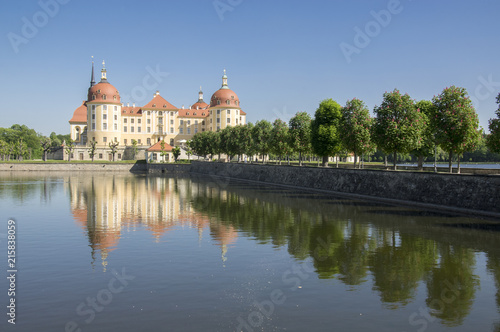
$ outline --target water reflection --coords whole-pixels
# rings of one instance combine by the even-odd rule
[[[285,248],[296,261],[311,261],[318,279],[337,279],[351,290],[360,291],[361,285],[368,284],[386,309],[395,310],[403,308],[415,301],[419,291],[424,291],[428,315],[448,326],[460,326],[472,310],[481,279],[477,274],[479,253],[485,253],[487,270],[493,277],[496,288],[496,304],[500,309],[500,251],[497,246],[500,235],[494,221],[483,220],[353,200],[288,189],[280,189],[240,182],[230,184],[196,177],[178,178],[99,174],[85,176],[63,176],[74,220],[83,230],[89,241],[91,264],[105,271],[113,252],[120,250],[120,241],[125,233],[145,229],[150,233],[153,241],[163,241],[179,227],[196,229],[200,239],[207,234],[219,248],[223,265],[230,257],[230,248],[236,245],[239,236],[250,238],[259,243]],[[41,181],[23,177],[1,182],[0,197],[13,196],[21,198],[39,193],[43,199],[50,200],[50,186],[61,183],[49,178]],[[499,323],[492,327],[498,332]]]

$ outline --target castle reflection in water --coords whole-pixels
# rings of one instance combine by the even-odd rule
[[[205,214],[194,211],[190,197],[196,192],[205,191],[205,194],[216,195],[221,199],[225,199],[226,192],[217,188],[202,186],[187,179],[177,178],[145,177],[123,177],[116,175],[98,174],[86,178],[72,177],[67,180],[70,199],[71,211],[75,220],[87,233],[90,244],[93,266],[99,258],[105,272],[109,253],[117,248],[123,232],[133,231],[138,227],[143,227],[149,230],[156,241],[170,231],[179,226],[197,229],[200,241],[207,230],[214,241],[221,249],[221,258],[224,263],[227,259],[226,254],[229,246],[236,241],[238,234],[232,225],[223,225],[210,218]]]

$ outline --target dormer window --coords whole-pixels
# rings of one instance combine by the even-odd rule
[[[168,106],[165,104],[164,103],[163,108],[166,108]]]
[[[95,94],[92,95],[92,100],[95,100],[96,98]]]
[[[186,112],[186,115],[189,115],[189,112]]]
[[[217,100],[217,105],[220,105],[220,100]]]
[[[105,100],[106,100],[106,95],[102,95],[102,99]]]
[[[195,112],[192,114],[196,116],[198,114]]]
[[[100,94],[101,92],[100,88],[99,90],[98,88],[97,93]]]
[[[117,100],[117,96],[115,94],[113,97],[114,100]]]
[[[231,97],[234,101],[234,96],[232,96]]]
[[[226,104],[229,105],[230,105],[230,100],[226,100]]]
[[[156,104],[153,104],[152,107],[155,108],[156,108]]]
[[[203,113],[202,112],[202,116],[205,116],[207,114]]]

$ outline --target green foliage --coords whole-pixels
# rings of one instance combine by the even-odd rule
[[[313,151],[316,154],[323,157],[323,164],[325,167],[329,156],[333,156],[342,151],[341,129],[340,127],[342,114],[341,113],[341,107],[338,103],[331,99],[326,99],[321,102],[315,113],[315,117],[311,124],[311,140]]]
[[[174,155],[175,162],[177,162],[179,155],[180,157],[181,151],[180,147],[177,146],[172,149],[173,157]]]
[[[295,116],[290,119],[289,126],[290,146],[294,151],[299,153],[304,154],[310,153],[312,149],[311,144],[311,119],[310,115],[306,112],[297,112]]]
[[[68,155],[68,162],[72,161],[71,160],[71,155],[74,149],[75,145],[74,141],[71,139],[70,139],[66,141],[66,144],[64,148],[66,152]]]
[[[132,142],[132,146],[133,158],[135,158],[137,154],[138,150],[138,141],[134,139],[132,139],[131,144]]]
[[[479,122],[477,114],[468,96],[465,88],[452,86],[443,90],[441,94],[433,98],[434,110],[434,115],[432,119],[433,125],[436,130],[436,140],[441,147],[451,155],[454,154],[461,155],[465,152],[474,150],[478,144],[481,137],[481,132],[479,128]]]
[[[491,119],[489,121],[489,127],[490,133],[487,138],[487,145],[489,149],[493,152],[498,153],[500,153],[500,93],[499,93],[496,99],[497,104],[499,105],[497,110],[495,112],[497,118]]]
[[[119,142],[110,142],[108,145],[111,151],[112,156],[113,160],[114,162],[115,160],[115,155],[118,149]]]
[[[375,147],[371,137],[371,128],[373,120],[370,116],[369,111],[364,102],[355,98],[346,102],[346,106],[342,108],[342,128],[343,132],[342,136],[343,144],[347,151],[354,153],[355,157],[367,153],[374,151]]]
[[[416,107],[413,101],[408,94],[402,95],[396,88],[393,92],[385,92],[382,104],[375,108],[376,119],[373,125],[373,131],[374,139],[378,147],[386,153],[393,153],[395,157],[399,153],[407,154],[411,151],[421,147],[423,139],[423,132],[425,127],[424,118],[421,111]],[[396,158],[394,158],[394,169],[396,169]]]
[[[94,158],[96,154],[97,141],[90,141],[90,146],[88,150],[89,156],[91,157],[92,163],[94,160]]]
[[[18,158],[20,156],[19,152],[21,152],[22,158],[28,157],[31,152],[31,157],[37,159],[42,157],[42,149],[40,140],[43,136],[41,134],[37,134],[35,130],[31,129],[24,125],[15,124],[8,128],[0,128],[0,140],[4,141],[9,147],[7,153]],[[20,141],[23,141],[22,148],[20,145]],[[19,148],[21,147],[21,151]]]
[[[254,127],[250,131],[251,136],[255,150],[261,155],[263,159],[263,164],[265,157],[269,152],[271,147],[270,143],[271,137],[272,126],[270,122],[266,120],[263,120],[256,122]]]
[[[277,118],[273,123],[273,127],[271,131],[270,144],[271,147],[270,152],[280,157],[280,163],[282,158],[282,157],[287,155],[292,151],[289,144],[290,138],[289,128],[285,122]]]
[[[68,141],[71,139],[70,134],[63,135],[59,134],[57,134],[54,132],[53,131],[50,135],[50,138],[52,142],[52,147],[60,147],[63,143],[64,141]]]

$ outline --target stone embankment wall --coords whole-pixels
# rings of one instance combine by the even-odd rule
[[[29,171],[33,172],[40,171],[75,172],[87,171],[98,172],[147,172],[147,164],[135,164],[115,163],[117,164],[109,163],[99,163],[94,163],[23,163],[4,163],[0,164],[0,171]]]
[[[455,211],[466,212],[481,211],[485,214],[500,216],[500,176],[486,175],[440,174],[420,172],[365,170],[305,167],[256,165],[252,164],[240,164],[197,162],[192,162],[190,172],[275,184],[329,191],[347,195],[355,196],[359,195],[388,202],[405,201],[412,204],[442,208],[450,207]]]

